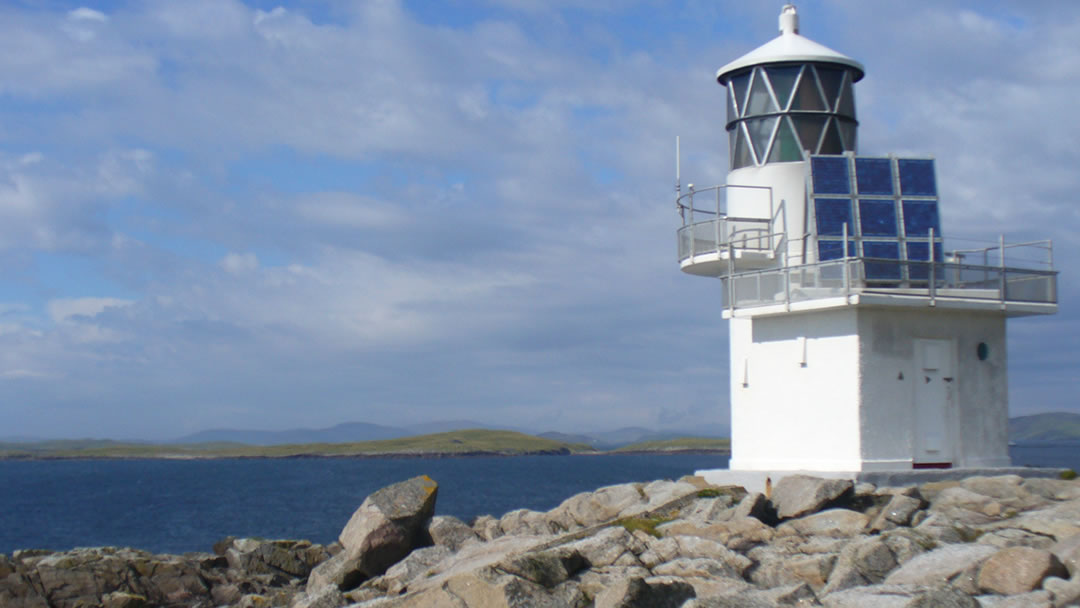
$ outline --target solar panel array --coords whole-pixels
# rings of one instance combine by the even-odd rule
[[[848,235],[847,256],[883,260],[879,263],[865,262],[866,279],[880,281],[927,280],[928,267],[898,262],[925,262],[930,260],[932,230],[934,261],[943,261],[942,238],[934,164],[932,159],[883,157],[858,157],[851,155],[816,155],[811,157],[808,185],[813,228],[819,262],[844,257],[844,226]]]

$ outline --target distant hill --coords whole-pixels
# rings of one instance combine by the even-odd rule
[[[228,429],[207,430],[184,436],[168,442],[172,444],[234,443],[264,446],[275,445],[325,443],[349,443],[366,441],[395,439],[420,434],[406,429],[367,423],[354,422],[339,424],[325,429],[296,429],[280,431],[271,431]]]
[[[330,456],[377,457],[479,455],[567,454],[593,451],[589,446],[555,441],[516,432],[475,429],[400,438],[358,442],[297,444],[262,446],[227,443],[172,444],[129,443],[106,440],[60,440],[29,444],[0,444],[0,459],[113,458],[162,458],[173,459],[253,457],[278,458]]]
[[[1009,440],[1014,441],[1053,441],[1080,440],[1080,414],[1064,412],[1047,413],[1015,417],[1009,419]]]

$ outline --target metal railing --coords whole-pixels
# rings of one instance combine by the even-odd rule
[[[730,310],[783,304],[787,309],[794,303],[828,298],[847,297],[856,294],[875,294],[925,298],[931,306],[939,300],[970,300],[998,302],[1003,310],[1011,303],[1057,304],[1057,271],[941,262],[899,261],[894,259],[849,258],[817,263],[738,273],[723,278],[727,306]]]
[[[719,258],[723,253],[733,254],[733,249],[758,253],[775,253],[779,251],[784,241],[786,230],[786,209],[783,200],[777,205],[773,202],[771,186],[723,185],[697,190],[692,189],[676,199],[677,208],[683,220],[683,225],[678,231],[678,259],[680,263],[697,255],[716,254]],[[767,196],[768,217],[742,217],[728,216],[726,208],[726,198],[720,194],[728,189],[742,189],[761,192],[763,196]],[[705,220],[695,221],[699,216],[706,216]],[[704,201],[709,207],[697,206]]]

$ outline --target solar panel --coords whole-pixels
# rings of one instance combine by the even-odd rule
[[[850,257],[860,256],[867,259],[863,267],[868,281],[895,282],[906,280],[926,281],[928,275],[931,250],[935,261],[941,262],[943,257],[939,207],[936,192],[934,161],[929,159],[882,157],[857,157],[850,155],[812,155],[807,182],[810,201],[811,224],[819,261],[837,260],[845,255],[842,239],[845,224],[849,240],[846,254]],[[932,251],[929,237],[932,230],[935,238]]]
[[[817,235],[840,236],[844,235],[844,226],[847,225],[847,232],[848,236],[854,236],[855,232],[852,223],[852,200],[847,198],[820,198],[815,200],[815,212]]]
[[[899,177],[901,193],[906,196],[937,196],[933,161],[925,159],[898,159]]]
[[[891,160],[887,158],[855,158],[855,164],[858,194],[863,194],[892,196],[894,192]]]
[[[909,237],[929,237],[930,229],[937,237],[941,233],[937,201],[921,201],[903,200],[903,208],[905,235]]]
[[[898,236],[898,228],[896,206],[894,200],[859,199],[859,208],[861,235],[870,236]]]
[[[848,158],[843,156],[813,156],[811,160],[811,165],[813,189],[816,194],[850,194],[851,190],[848,172]]]
[[[819,260],[824,261],[839,259],[843,257],[842,239],[837,240],[823,240],[818,242],[818,248]],[[849,239],[848,244],[848,257],[856,257],[855,246],[855,241]]]
[[[900,260],[899,243],[894,241],[864,241],[862,245],[863,249],[863,257],[868,258]],[[877,262],[866,262],[865,267],[865,275],[868,280],[901,280],[903,267],[899,263]]]

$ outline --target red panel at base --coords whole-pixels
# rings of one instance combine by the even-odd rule
[[[917,463],[913,463],[913,469],[948,469],[952,468],[952,463],[944,462],[919,462]]]

